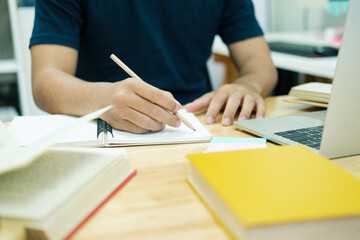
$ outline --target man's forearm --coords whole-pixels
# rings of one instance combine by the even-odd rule
[[[277,82],[277,74],[276,70],[272,65],[267,62],[263,62],[258,60],[254,60],[254,62],[250,61],[244,66],[240,69],[239,77],[232,82],[235,83],[244,84],[250,86],[259,94],[265,98],[272,90],[275,86]]]
[[[273,89],[277,82],[277,72],[272,62],[269,49],[263,37],[258,37],[232,44],[229,47],[232,59],[237,68],[239,72],[239,77],[232,82],[235,83],[241,83],[250,86],[259,94],[264,97],[268,95]]]
[[[48,68],[37,74],[36,84],[33,85],[33,93],[36,104],[42,109],[51,113],[63,114],[67,114],[79,116],[95,110],[109,104],[102,101],[102,99],[108,99],[101,96],[107,94],[107,90],[112,83],[93,83],[84,81],[60,70],[56,69]]]

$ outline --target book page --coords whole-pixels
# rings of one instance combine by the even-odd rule
[[[3,123],[4,122],[0,121],[0,156],[5,156],[10,153],[16,151],[19,147],[15,140],[10,134],[7,128]],[[0,159],[1,161],[1,157]]]
[[[282,100],[285,102],[294,103],[298,104],[302,104],[312,106],[327,108],[329,104],[325,103],[314,101],[305,100],[289,96],[286,98]]]
[[[53,145],[65,136],[73,132],[87,122],[99,117],[102,114],[112,108],[112,106],[108,106],[101,109],[97,110],[82,117],[74,119],[74,120],[62,126],[51,132],[45,136],[38,139],[25,147],[20,148],[16,151],[10,154],[0,156],[0,174],[7,172],[16,170],[21,167],[25,166],[33,161],[49,147]],[[27,130],[33,127],[27,124],[26,125]]]
[[[40,220],[44,218],[79,189],[98,175],[101,171],[112,163],[120,155],[124,154],[123,150],[115,154],[104,153],[101,149],[81,149],[73,148],[68,150],[64,149],[59,149],[47,151],[29,166],[16,171],[0,175],[0,215],[2,216],[23,219],[35,219]]]
[[[294,90],[304,92],[315,93],[319,93],[329,95],[331,92],[332,86],[333,85],[329,83],[313,82],[309,82],[311,83],[307,83],[303,84],[293,87]]]

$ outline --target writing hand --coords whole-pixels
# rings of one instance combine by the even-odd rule
[[[178,128],[181,124],[180,120],[172,113],[177,113],[181,107],[180,103],[175,100],[171,93],[159,89],[150,85],[139,79],[133,78],[129,78],[122,81],[114,83],[109,86],[107,91],[109,104],[113,105],[113,109],[106,113],[103,117],[110,125],[117,129],[137,133],[143,133],[162,130],[166,124]]]

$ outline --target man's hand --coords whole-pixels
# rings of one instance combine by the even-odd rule
[[[181,123],[180,120],[172,113],[177,113],[181,106],[174,98],[171,93],[158,89],[148,84],[141,80],[133,78],[130,78],[119,82],[111,84],[107,90],[109,104],[113,104],[113,108],[108,113],[103,116],[103,119],[109,123],[113,127],[117,129],[124,130],[136,133],[143,133],[151,131],[157,131],[162,130],[165,126],[165,124],[175,127],[179,127]]]
[[[222,124],[226,126],[231,125],[239,108],[241,107],[241,110],[238,119],[243,120],[248,119],[253,110],[257,111],[256,112],[256,117],[259,118],[263,117],[265,114],[265,104],[263,99],[261,95],[257,93],[252,87],[244,84],[233,83],[224,85],[217,90],[206,94],[199,98],[193,102],[186,105],[185,108],[188,111],[192,112],[196,112],[206,108],[208,108],[206,115],[206,122],[209,124],[213,124],[221,110],[224,109],[222,120]]]
[[[254,110],[258,119],[265,116],[265,105],[263,97],[267,96],[277,82],[277,74],[270,57],[270,51],[263,37],[256,37],[243,41],[234,43],[229,46],[230,54],[239,72],[239,77],[229,84],[223,85],[217,90],[206,94],[193,102],[186,105],[185,110],[193,112],[208,108],[206,116],[206,122],[210,124],[214,123],[219,112],[224,109],[222,120],[222,124],[226,126],[231,125],[239,108],[241,109],[238,120],[244,120],[248,119]]]

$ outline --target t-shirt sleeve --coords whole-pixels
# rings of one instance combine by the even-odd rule
[[[255,16],[253,4],[251,0],[225,0],[221,18],[221,22],[219,26],[218,33],[226,44],[230,44],[239,41],[254,37],[263,35],[262,30],[257,21]]]
[[[35,17],[34,26],[31,39],[30,40],[30,47],[37,44],[57,44],[67,46],[78,50],[81,39],[80,36],[83,23],[81,1],[79,0],[37,0],[35,3]]]

